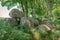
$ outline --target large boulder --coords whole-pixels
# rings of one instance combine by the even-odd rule
[[[19,23],[15,20],[17,19],[11,18],[6,18],[5,20],[5,24],[12,26],[17,26],[18,24]]]
[[[25,26],[37,28],[38,24],[39,26],[39,21],[36,19],[30,18],[32,19],[30,19],[26,17],[22,17],[20,21],[20,25]]]
[[[19,17],[17,18],[19,18],[23,16],[23,12],[15,8],[13,9],[9,12],[9,16],[15,18]]]
[[[29,27],[33,27],[33,23],[31,22],[32,21],[25,17],[22,17],[20,21],[20,25]]]
[[[45,19],[41,22],[43,23],[39,25],[38,28],[46,31],[53,31],[57,28],[56,27],[50,20],[46,19]]]

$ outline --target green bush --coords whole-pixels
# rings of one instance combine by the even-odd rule
[[[21,27],[19,29],[17,28],[12,27],[8,25],[5,25],[4,23],[4,19],[0,19],[0,40],[33,40],[33,38],[31,38],[31,34],[29,29],[26,27],[24,30],[22,26],[18,26]],[[49,33],[47,31],[43,30],[38,30],[38,31],[40,35],[42,40],[45,40],[43,38],[47,37],[48,40],[51,39],[53,39],[53,37],[59,37],[60,36],[59,32],[60,34],[60,31],[57,29],[56,31]]]
[[[4,23],[4,20],[2,18],[0,21],[0,40],[30,40],[31,38],[30,34],[28,34],[24,32],[21,30],[16,29],[10,26],[6,26]]]

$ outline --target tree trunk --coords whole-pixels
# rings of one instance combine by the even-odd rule
[[[24,7],[25,17],[28,17],[28,5],[26,0],[24,3]]]
[[[50,20],[52,20],[53,15],[52,14],[53,2],[53,0],[49,0],[49,5],[50,7],[49,8],[50,12],[49,10],[50,16]]]
[[[37,0],[35,0],[31,2],[31,6],[32,12],[32,16],[35,17],[35,14],[34,16],[35,12],[35,8],[37,3],[36,4]]]
[[[24,1],[23,3],[23,0],[21,2],[22,9],[25,17],[28,17],[28,4],[26,3],[29,3],[25,0]]]

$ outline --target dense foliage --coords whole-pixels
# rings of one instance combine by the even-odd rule
[[[33,18],[38,16],[39,19],[41,20],[39,22],[41,22],[44,18],[51,19],[52,23],[54,23],[56,25],[56,30],[54,32],[51,32],[50,33],[44,30],[41,29],[40,30],[37,30],[38,33],[38,32],[41,40],[60,40],[59,38],[60,38],[60,34],[59,33],[60,33],[60,0],[1,0],[1,4],[2,4],[2,6],[7,6],[8,9],[12,8],[12,7],[17,6],[17,8],[19,8],[19,9],[22,8],[23,11],[24,12],[25,16],[28,16],[29,17],[30,14],[32,14],[33,15]],[[33,38],[31,36],[32,35],[31,30],[28,29],[27,27],[25,29],[22,29],[20,28],[19,30],[18,28],[15,28],[8,25],[8,26],[4,24],[4,19],[0,19],[0,40],[33,40]],[[52,18],[52,19],[51,18]],[[20,26],[20,25],[19,25]]]

